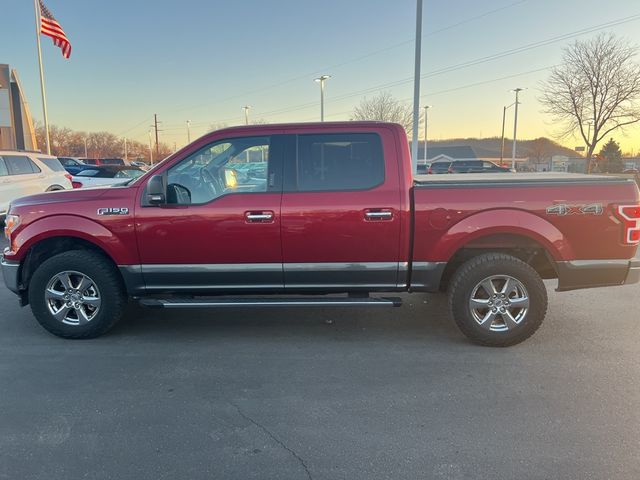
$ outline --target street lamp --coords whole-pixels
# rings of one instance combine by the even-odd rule
[[[502,128],[501,142],[500,161],[500,165],[503,166],[504,156],[505,134],[505,129],[506,111],[510,108],[516,104],[513,103],[511,104],[503,107]]]
[[[428,117],[428,109],[432,107],[431,105],[426,105],[423,107],[425,112],[424,119],[424,158],[425,164],[426,166],[428,156],[427,155],[427,139]]]
[[[321,122],[324,122],[324,82],[332,77],[329,75],[321,75],[321,76],[313,80],[316,82],[320,84],[320,88],[321,108]]]
[[[512,164],[511,168],[515,171],[516,146],[517,142],[517,129],[518,115],[519,97],[519,93],[525,89],[522,88],[517,88],[512,90],[515,94],[515,100],[514,105],[515,103],[514,126],[513,138],[512,155]]]
[[[242,107],[243,111],[244,110],[245,121],[245,125],[249,125],[249,111],[252,107],[249,105],[247,105]]]
[[[191,122],[190,120],[186,120],[187,133],[188,143],[189,144],[191,143],[190,130],[190,126]]]

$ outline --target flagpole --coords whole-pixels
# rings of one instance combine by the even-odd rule
[[[37,49],[38,55],[40,78],[41,92],[43,112],[44,120],[45,138],[47,154],[51,154],[49,130],[46,97],[44,76],[42,58],[40,34],[40,9],[38,4],[38,0],[34,0],[34,4],[36,28]]]

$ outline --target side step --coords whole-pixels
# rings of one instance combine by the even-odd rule
[[[261,297],[251,298],[236,297],[232,298],[209,298],[205,299],[193,298],[143,298],[138,301],[142,306],[154,308],[197,308],[220,307],[398,307],[402,305],[402,299],[398,297],[379,298],[363,297],[349,297],[317,298],[311,297],[277,298]]]

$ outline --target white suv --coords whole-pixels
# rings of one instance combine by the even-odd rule
[[[72,188],[70,176],[56,157],[38,152],[16,151],[0,150],[0,216],[4,216],[11,201],[20,197],[45,192]]]

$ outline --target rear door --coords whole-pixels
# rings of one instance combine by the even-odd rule
[[[10,181],[14,184],[15,190],[15,198],[44,192],[46,188],[43,183],[44,174],[40,169],[28,156],[22,155],[4,155],[3,157],[10,176]]]
[[[290,290],[348,291],[353,290],[386,290],[397,287],[400,252],[401,199],[396,147],[392,132],[382,128],[378,134],[367,131],[324,133],[331,130],[323,129],[322,133],[301,131],[289,132],[285,161],[284,190],[282,200],[282,240],[285,289]]]

